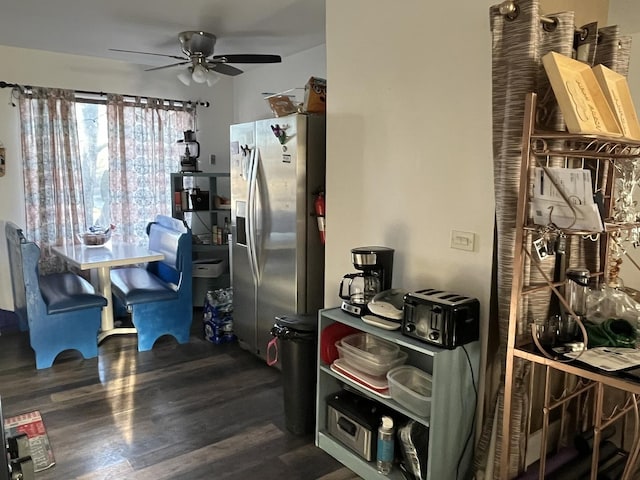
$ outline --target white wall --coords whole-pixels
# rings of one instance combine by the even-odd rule
[[[596,21],[601,25],[607,25],[607,18],[609,7],[609,0],[540,0],[540,10],[542,14],[550,14],[567,11],[573,11],[575,15],[575,21],[576,25],[584,25],[590,22]]]
[[[263,66],[247,71],[243,74],[234,78],[234,109],[235,123],[239,123],[273,117],[272,113],[263,93],[278,93],[292,89],[303,89],[310,76],[326,78],[326,55],[325,44],[297,54],[284,58],[282,64],[272,64]],[[290,94],[298,94],[299,98],[303,99],[303,90],[296,90]]]
[[[202,151],[201,158],[208,159],[211,152],[220,159],[215,168],[228,169],[229,158],[228,137],[228,126],[232,119],[232,80],[224,78],[213,87],[185,87],[176,78],[177,71],[172,69],[152,72],[143,72],[143,67],[114,61],[0,46],[0,64],[5,66],[0,72],[0,80],[10,83],[48,87],[53,87],[159,97],[163,98],[208,101],[213,105],[209,108],[199,108],[199,139]],[[19,114],[17,109],[9,105],[10,89],[1,89],[0,94],[0,140],[6,148],[6,175],[0,178],[0,228],[4,233],[4,221],[9,220],[24,227],[24,197],[20,143]],[[13,310],[13,305],[5,244],[2,240],[0,249],[0,309]],[[176,158],[176,172],[179,168],[179,158]],[[207,166],[208,162],[204,162],[204,168],[213,169]]]
[[[327,0],[327,70],[328,88],[327,191],[326,306],[338,306],[337,285],[342,275],[353,270],[350,260],[350,249],[357,246],[380,245],[395,248],[394,286],[410,290],[433,288],[451,290],[478,298],[481,304],[483,324],[487,323],[490,294],[494,208],[491,133],[491,64],[489,18],[490,1],[425,2],[421,0],[406,0],[401,3],[377,3],[374,9],[367,0]],[[476,249],[472,252],[450,249],[450,237],[452,229],[476,233]]]
[[[621,31],[627,34],[632,34],[640,32],[640,8],[636,0],[609,0],[609,23],[613,25],[620,25]],[[634,63],[633,59],[636,58],[635,63],[640,62],[637,57],[632,57],[632,64]]]

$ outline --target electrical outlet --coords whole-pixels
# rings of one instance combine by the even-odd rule
[[[211,154],[210,157],[210,165],[215,165],[216,161],[216,157],[215,154]]]
[[[451,248],[456,249],[470,251],[474,251],[475,241],[475,234],[471,232],[467,232],[452,230],[451,233],[451,242],[450,244]]]

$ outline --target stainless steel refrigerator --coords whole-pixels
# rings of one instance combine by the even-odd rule
[[[321,242],[314,210],[314,196],[325,188],[325,116],[296,114],[290,116],[234,125],[230,126],[230,147],[232,259],[233,311],[234,329],[241,346],[266,360],[267,343],[273,338],[270,333],[277,315],[315,314],[323,305],[324,267],[324,247]]]

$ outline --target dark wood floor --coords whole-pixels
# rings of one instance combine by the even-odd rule
[[[84,360],[75,352],[61,354],[51,369],[37,371],[27,335],[16,333],[0,335],[0,390],[5,417],[40,409],[57,460],[55,467],[36,474],[36,480],[169,479],[225,479],[350,480],[358,477],[313,444],[313,435],[297,437],[286,430],[282,401],[281,373],[234,344],[214,345],[203,340],[196,311],[190,344],[180,345],[169,337],[160,339],[151,352],[137,352],[135,335],[114,336],[106,339],[100,347],[99,359]]]

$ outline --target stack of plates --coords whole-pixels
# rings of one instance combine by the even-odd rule
[[[352,368],[344,359],[336,359],[331,365],[331,370],[346,379],[358,384],[370,392],[385,398],[391,398],[389,390],[389,385],[387,377],[377,377],[371,376]]]

